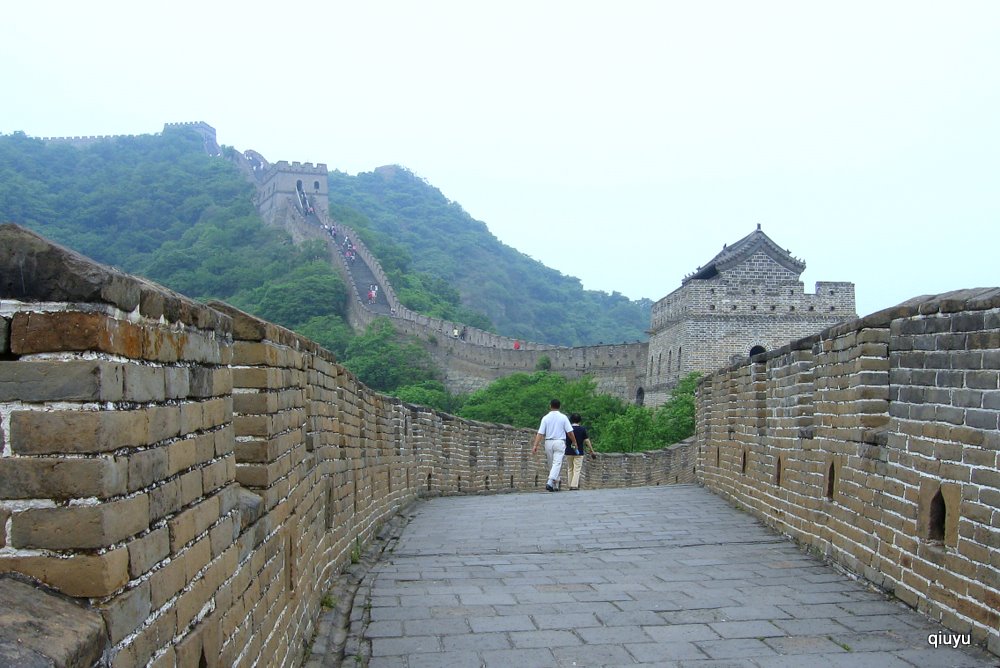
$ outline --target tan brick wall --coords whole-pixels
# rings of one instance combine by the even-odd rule
[[[206,306],[94,263],[14,226],[0,225],[0,288],[4,297],[0,341],[0,573],[18,573],[90,605],[102,615],[108,639],[101,666],[297,666],[319,615],[321,598],[357,543],[369,542],[385,519],[421,495],[543,490],[546,474],[543,455],[530,456],[533,431],[464,420],[372,392],[313,342],[219,303]],[[693,449],[689,442],[663,451],[629,456],[603,456],[585,466],[583,486],[599,488],[694,481]]]
[[[726,368],[706,378],[699,387],[696,441],[700,482],[751,511],[766,522],[894,594],[902,600],[1000,652],[1000,424],[1000,289],[960,291],[909,303],[831,329],[766,354],[761,361]]]

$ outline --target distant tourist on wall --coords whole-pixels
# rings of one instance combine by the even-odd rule
[[[561,402],[557,399],[551,399],[550,404],[550,410],[542,419],[534,440],[532,455],[536,453],[539,446],[544,439],[544,445],[547,464],[549,468],[546,490],[552,492],[559,491],[562,462],[564,458],[567,440],[576,445],[576,438],[570,421],[560,410]]]
[[[520,350],[521,346],[520,342],[519,340],[515,340],[513,347],[514,350]]]
[[[565,461],[567,468],[567,475],[570,490],[578,490],[583,466],[584,448],[588,451],[592,458],[596,459],[596,454],[586,428],[581,425],[582,418],[580,414],[574,413],[569,417],[576,442],[571,442],[568,437],[565,442]]]

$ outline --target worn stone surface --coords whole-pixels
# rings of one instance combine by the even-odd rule
[[[102,654],[106,640],[104,624],[99,613],[86,609],[63,598],[11,578],[0,577],[0,641],[0,666],[60,666],[85,668],[95,664]]]
[[[408,523],[375,549],[383,556],[375,563],[360,559],[365,572],[346,571],[332,591],[336,597],[354,601],[351,615],[332,609],[314,644],[308,668],[354,665],[355,657],[366,657],[368,666],[595,665],[704,666],[725,665],[770,666],[856,665],[885,666],[930,665],[995,666],[995,659],[978,647],[933,647],[927,636],[951,633],[938,623],[829,566],[701,487],[664,486],[623,490],[582,490],[568,498],[558,494],[436,498],[407,509]],[[568,532],[565,505],[588,509],[574,515]]]
[[[73,251],[52,242],[20,226],[8,223],[0,225],[0,293],[7,298],[28,301],[95,303],[111,304],[127,312],[134,311],[142,302],[156,301],[158,312],[169,320],[221,331],[229,331],[232,323],[227,316],[147,281],[136,278],[95,262]],[[142,299],[143,294],[155,293],[158,297]]]

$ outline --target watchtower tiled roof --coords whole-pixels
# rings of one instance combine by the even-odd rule
[[[795,274],[801,274],[806,268],[805,262],[792,256],[787,250],[780,247],[767,235],[763,232],[759,223],[755,231],[731,245],[724,245],[723,249],[705,265],[699,267],[696,271],[682,279],[682,285],[693,279],[709,279],[747,259],[758,251],[763,251],[777,263]]]

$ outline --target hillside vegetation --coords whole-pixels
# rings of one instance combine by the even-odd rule
[[[448,200],[440,191],[404,168],[394,166],[352,176],[333,171],[328,178],[333,215],[344,215],[344,209],[362,213],[349,223],[362,229],[364,241],[372,247],[394,284],[404,286],[398,292],[408,306],[414,307],[405,298],[408,275],[426,276],[459,293],[464,307],[487,317],[499,333],[526,340],[571,346],[644,340],[650,320],[650,300],[631,301],[621,294],[584,290],[579,279],[563,274],[500,242],[481,221],[474,220],[458,203]],[[478,326],[479,322],[463,321]]]
[[[562,395],[593,424],[602,449],[640,449],[664,442],[666,414],[627,406],[617,399],[597,395],[592,379],[570,381],[551,373],[516,374],[468,397],[454,397],[445,390],[425,348],[396,335],[388,319],[379,319],[363,333],[352,333],[345,319],[347,288],[329,263],[326,247],[318,241],[294,245],[287,234],[264,224],[252,205],[253,189],[232,162],[205,155],[199,135],[179,127],[158,135],[119,138],[80,148],[32,139],[20,133],[0,137],[0,221],[18,223],[96,260],[151,279],[195,299],[219,299],[312,338],[328,348],[369,387],[470,418],[533,426],[551,395]],[[583,291],[577,280],[564,276],[499,243],[486,228],[435,189],[404,170],[396,168],[353,177],[332,174],[334,217],[358,228],[378,254],[407,304],[416,310],[488,328],[494,317],[497,331],[522,338],[566,344],[638,338],[648,321],[648,304],[632,303],[620,295]],[[545,328],[574,312],[590,313],[555,330]]]

